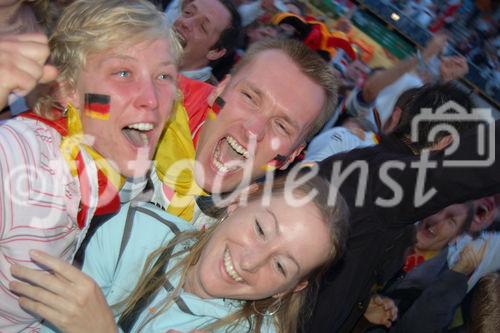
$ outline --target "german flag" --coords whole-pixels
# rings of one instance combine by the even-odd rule
[[[98,119],[105,120],[109,119],[110,101],[110,95],[95,94],[87,93],[85,96],[85,106],[84,111],[85,115],[89,117]]]

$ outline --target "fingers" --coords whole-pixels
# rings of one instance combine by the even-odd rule
[[[28,268],[20,265],[11,265],[11,272],[13,276],[21,280],[26,281],[59,295],[68,296],[71,291],[67,282],[58,278],[52,274],[47,272]]]
[[[48,39],[46,35],[42,33],[23,33],[25,34],[22,34],[8,35],[2,37],[9,40],[11,40],[23,42],[34,42],[38,43],[47,44],[48,43]]]
[[[383,299],[379,296],[381,295],[377,295],[373,297],[373,300],[376,305],[383,306]]]
[[[433,37],[422,52],[423,57],[425,58],[425,61],[427,61],[435,55],[437,54],[443,50],[446,44],[447,40],[447,36],[444,34],[437,34],[433,36]]]
[[[50,53],[50,51],[46,39],[45,42],[29,41],[21,41],[13,39],[7,38],[2,38],[0,42],[0,50],[9,54],[13,56],[20,56],[28,58],[33,60],[37,62],[40,66],[44,65]]]
[[[54,66],[50,65],[45,65],[43,68],[43,73],[41,79],[38,81],[43,84],[48,83],[56,79],[58,74],[58,71]]]
[[[57,77],[57,72],[53,66],[48,66],[44,67],[50,52],[47,37],[42,34],[22,34],[24,35],[6,36],[0,37],[0,108],[7,104],[7,95],[13,92],[21,95],[25,95],[35,87],[40,79],[44,83],[49,82]]]
[[[21,307],[27,311],[35,314],[53,323],[57,323],[57,319],[60,317],[57,311],[48,306],[33,300],[26,297],[20,297],[18,302]]]
[[[70,282],[74,283],[78,282],[83,279],[86,279],[87,276],[79,270],[70,264],[58,258],[49,255],[41,251],[32,250],[30,253],[31,258],[36,262],[43,265],[51,270],[56,274],[65,278]]]
[[[68,304],[64,298],[42,288],[18,281],[14,281],[9,284],[10,289],[17,294],[23,297],[30,299],[31,301],[39,303],[49,307],[52,309],[56,309],[68,307]]]

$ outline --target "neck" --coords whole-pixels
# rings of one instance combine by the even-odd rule
[[[417,255],[423,255],[426,251],[421,249],[417,247],[414,247],[414,250]]]
[[[188,59],[184,59],[184,60],[180,66],[179,69],[181,71],[189,71],[198,70],[205,67],[209,65],[209,63],[205,60],[195,61],[191,61]]]

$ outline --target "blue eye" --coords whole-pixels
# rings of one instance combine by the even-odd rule
[[[158,76],[158,79],[164,81],[168,80],[172,80],[173,78],[173,76],[169,74],[163,73]]]
[[[130,75],[130,71],[126,70],[121,70],[119,71],[114,73],[114,75],[116,75],[122,78],[128,78]]]

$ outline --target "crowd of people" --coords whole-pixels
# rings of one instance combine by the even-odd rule
[[[444,1],[428,0],[400,1],[390,0],[390,3],[422,27],[433,33],[446,30],[451,32],[452,44],[455,50],[478,68],[478,73],[486,83],[483,88],[486,94],[493,97],[498,96],[500,89],[500,39],[499,35],[500,29],[500,8],[495,1],[451,0]]]
[[[338,57],[356,58],[343,34],[310,17],[303,3],[292,1],[175,0],[171,1],[121,0],[28,1],[10,0],[0,6],[0,176],[0,332],[170,332],[494,332],[500,329],[500,171],[497,159],[499,122],[487,113],[478,113],[471,96],[454,83],[469,70],[464,57],[439,57],[448,42],[447,35],[436,33],[424,48],[390,68],[377,68],[353,87],[345,75],[344,66],[338,66]]]

